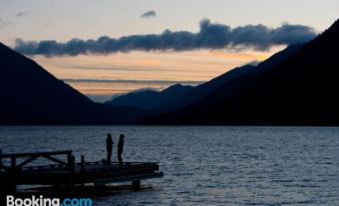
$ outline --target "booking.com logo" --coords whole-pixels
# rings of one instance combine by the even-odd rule
[[[41,194],[38,198],[33,195],[31,198],[26,198],[24,199],[20,198],[16,198],[13,196],[8,195],[6,199],[6,206],[92,206],[92,199],[90,198],[66,198],[61,201],[59,198],[44,198]]]

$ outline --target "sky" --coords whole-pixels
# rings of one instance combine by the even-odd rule
[[[339,0],[211,0],[207,1],[195,0],[102,0],[98,1],[88,0],[0,0],[0,41],[35,60],[54,75],[70,84],[96,101],[104,101],[115,95],[143,88],[163,89],[173,84],[179,83],[195,85],[208,80],[233,68],[254,61],[262,61],[289,44],[312,38],[314,34],[321,32],[332,24],[339,16]],[[54,42],[46,42],[40,43],[46,39]],[[69,41],[75,38],[79,41]]]

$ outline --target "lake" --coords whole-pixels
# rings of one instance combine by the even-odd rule
[[[111,126],[60,126],[56,127],[38,126],[17,126],[8,127],[2,126],[0,130],[0,148],[5,153],[72,149],[78,162],[82,153],[88,161],[96,161],[105,158],[105,141],[107,133],[112,133],[115,144],[114,158],[116,158],[116,149],[119,133],[125,134],[125,147],[123,157],[125,161],[153,161],[160,162],[160,168],[165,174],[164,178],[150,180],[141,182],[143,189],[137,192],[130,190],[119,191],[109,196],[93,198],[94,205],[106,206],[111,205],[339,205],[339,128],[333,127],[185,127]]]

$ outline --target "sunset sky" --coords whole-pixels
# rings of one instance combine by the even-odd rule
[[[269,0],[211,0],[207,1],[193,0],[173,0],[169,1],[155,0],[100,0],[100,5],[97,1],[89,0],[0,0],[0,42],[24,52],[57,77],[64,80],[96,101],[103,101],[108,99],[113,95],[137,89],[146,88],[162,89],[170,85],[178,83],[195,85],[208,80],[233,68],[251,62],[264,60],[274,53],[284,48],[290,43],[295,43],[322,31],[328,27],[338,18],[339,0],[287,0],[283,1]],[[194,42],[189,44],[185,42],[172,42],[160,34],[167,34],[169,38],[184,40],[194,37]],[[70,40],[75,38],[81,40],[82,49],[70,47],[74,44],[65,44]],[[99,38],[103,36],[110,42],[117,42],[120,44],[102,44]],[[230,36],[226,40],[222,37],[219,31],[227,31]],[[48,48],[39,41],[54,40],[53,44],[48,44]],[[271,36],[263,37],[259,34],[264,31]],[[224,43],[214,42],[214,38],[226,41]],[[304,34],[297,37],[291,36],[298,32]],[[18,38],[22,43],[22,47],[18,47]],[[111,45],[104,49],[96,47]],[[206,32],[215,32],[206,37]],[[233,36],[240,33],[242,38]],[[125,39],[118,39],[125,36],[129,38]],[[254,27],[247,25],[259,25],[263,25]],[[185,31],[185,33],[175,33],[179,31]],[[195,41],[201,37],[202,41]],[[93,50],[92,42],[96,46]],[[157,34],[152,36],[146,36],[150,34]],[[35,44],[29,43],[33,40]],[[147,42],[151,38],[156,38]]]

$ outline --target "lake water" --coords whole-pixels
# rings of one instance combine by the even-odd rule
[[[106,133],[111,132],[116,144],[120,133],[124,133],[126,137],[125,142],[124,161],[155,161],[160,162],[160,168],[166,174],[163,178],[150,180],[142,182],[143,189],[138,192],[127,190],[120,191],[112,195],[94,198],[94,205],[106,206],[111,205],[339,205],[339,128],[293,127],[146,127],[124,126],[83,126],[79,127],[0,127],[0,148],[4,153],[72,149],[78,161],[80,154],[86,155],[86,160],[102,160],[105,156],[105,143]]]

